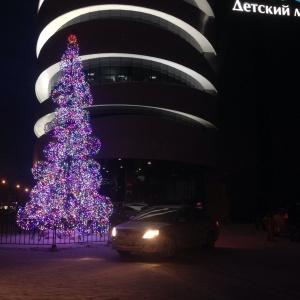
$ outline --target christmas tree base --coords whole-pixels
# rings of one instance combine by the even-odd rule
[[[53,244],[50,249],[50,252],[54,252],[58,251],[58,249],[56,245],[57,244]]]

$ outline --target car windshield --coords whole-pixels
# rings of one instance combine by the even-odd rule
[[[177,212],[177,209],[175,208],[163,207],[155,207],[153,208],[148,210],[140,214],[135,218],[134,217],[134,221],[153,222],[166,222],[170,223],[173,221],[175,213]]]

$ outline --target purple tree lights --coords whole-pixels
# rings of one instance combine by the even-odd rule
[[[109,223],[109,217],[112,212],[112,203],[98,193],[101,183],[100,165],[90,157],[99,151],[101,145],[99,139],[91,136],[92,130],[89,120],[89,113],[83,108],[91,105],[93,101],[89,85],[85,80],[81,61],[79,57],[79,50],[76,35],[69,35],[67,49],[62,57],[60,64],[62,74],[52,94],[52,100],[58,105],[53,121],[46,125],[45,130],[53,137],[55,142],[51,142],[45,147],[44,152],[47,161],[38,161],[32,170],[33,175],[37,182],[30,195],[31,200],[26,205],[18,211],[17,222],[23,229],[29,230],[35,228],[42,230],[51,229],[62,233],[69,234],[75,230],[84,235],[96,232],[101,234],[108,231]]]

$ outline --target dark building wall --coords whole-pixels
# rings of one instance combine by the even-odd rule
[[[215,43],[215,25],[214,18],[209,17],[196,7],[182,0],[163,0],[165,1],[157,0],[121,0],[117,1],[111,0],[64,0],[63,2],[59,0],[45,0],[39,12],[40,22],[39,31],[41,32],[45,26],[57,17],[70,11],[89,6],[96,5],[116,4],[137,6],[157,10],[183,20],[203,34],[209,39],[211,43]]]
[[[216,76],[208,62],[197,50],[183,39],[173,33],[151,25],[132,21],[116,20],[94,20],[92,21],[76,24],[61,30],[51,37],[44,47],[43,47],[38,59],[38,68],[39,74],[48,67],[58,62],[65,50],[67,38],[71,33],[75,33],[79,40],[80,52],[80,56],[96,53],[125,53],[149,56],[168,60],[185,66],[199,73],[216,85]]]
[[[96,85],[91,87],[91,91],[93,96],[95,106],[100,105],[120,105],[124,104],[131,105],[135,105],[168,109],[186,113],[202,118],[218,126],[218,102],[216,97],[196,89],[192,89],[187,87],[171,85],[159,83],[141,83],[131,83],[109,84]],[[36,121],[44,115],[53,112],[56,106],[50,97],[40,105],[36,115]],[[97,113],[97,108],[92,108],[90,109],[92,116],[96,117],[96,115],[100,116],[101,112]]]
[[[151,159],[175,161],[194,163],[209,167],[217,167],[216,157],[218,149],[215,146],[215,136],[195,128],[165,119],[159,117],[136,115],[124,115],[118,116],[114,115],[91,120],[94,135],[100,138],[102,145],[101,150],[96,158],[122,158]],[[42,151],[49,141],[48,136],[44,135],[39,140],[36,146],[37,151],[35,160],[43,159]]]
[[[119,158],[134,161],[150,159],[167,168],[162,162],[169,162],[170,171],[180,166],[177,185],[187,182],[194,187],[188,190],[194,199],[200,196],[205,203],[206,190],[204,178],[206,170],[218,169],[218,101],[216,95],[188,86],[179,86],[169,83],[137,82],[124,82],[109,84],[95,84],[90,88],[94,99],[93,106],[87,108],[91,114],[91,123],[94,135],[100,138],[103,147],[95,158],[99,160],[115,160]],[[78,38],[80,49],[80,55],[99,53],[122,53],[142,55],[177,63],[200,74],[215,86],[216,82],[216,75],[206,56],[180,35],[149,23],[114,18],[92,20],[81,22],[59,30],[45,43],[38,58],[38,75],[52,65],[58,62],[66,48],[68,34],[75,33]],[[39,12],[40,25],[39,32],[55,18],[71,10],[92,5],[118,4],[145,7],[173,16],[185,22],[201,33],[213,44],[214,40],[214,18],[207,16],[196,7],[184,1],[176,0],[154,1],[113,1],[79,0],[69,1],[45,0]],[[50,140],[50,134],[40,136],[36,144],[34,157],[35,161],[43,158],[43,150]],[[55,107],[50,98],[41,104],[37,112],[36,120],[54,111]],[[157,179],[171,187],[174,181],[167,173],[158,171],[150,175],[152,184]],[[178,190],[177,186],[166,189],[171,196]],[[198,122],[197,117],[211,124],[206,127],[205,122]],[[127,171],[127,178],[133,178]],[[214,188],[210,182],[209,188]]]

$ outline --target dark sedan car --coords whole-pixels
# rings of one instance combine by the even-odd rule
[[[218,238],[219,234],[218,222],[214,221],[201,210],[194,207],[178,205],[163,205],[156,206],[146,210],[133,219],[117,226],[112,229],[112,248],[122,254],[127,254],[131,252],[156,253],[161,253],[172,258],[179,249],[203,246],[209,249],[213,249],[215,242]]]

